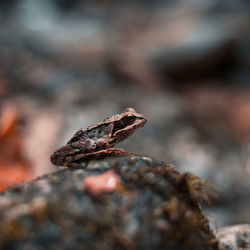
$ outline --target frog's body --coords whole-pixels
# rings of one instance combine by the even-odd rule
[[[138,113],[132,108],[127,108],[120,114],[115,115],[93,126],[89,127],[85,129],[81,129],[68,141],[66,145],[60,148],[51,155],[51,162],[56,165],[73,165],[78,162],[90,158],[96,158],[100,156],[122,154],[126,152],[122,149],[112,148],[114,145],[130,136],[136,129],[143,126],[147,121],[146,117]]]

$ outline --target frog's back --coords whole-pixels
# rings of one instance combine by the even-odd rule
[[[110,124],[104,123],[97,126],[95,126],[82,130],[84,129],[81,129],[75,133],[75,135],[66,143],[69,144],[79,141],[85,141],[90,139],[94,141],[96,141],[100,139],[106,139],[110,136],[112,132],[112,128]]]

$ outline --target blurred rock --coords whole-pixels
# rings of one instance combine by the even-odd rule
[[[199,203],[200,198],[207,198],[205,182],[192,174],[181,174],[169,165],[144,157],[130,155],[125,157],[111,158],[83,163],[80,168],[67,168],[39,178],[33,181],[17,185],[7,190],[0,195],[0,249],[7,249],[130,249],[218,249],[216,240],[209,226],[208,221],[201,211]],[[120,182],[118,186],[114,186],[115,190],[111,192],[106,189],[101,192],[93,193],[84,187],[85,179],[102,174],[112,169],[113,175],[119,176]]]
[[[221,199],[211,211],[218,227],[243,223],[250,220],[249,180],[250,166],[249,133],[250,31],[249,33],[250,1],[246,0],[235,1],[231,0],[150,1],[146,0],[122,1],[43,0],[10,1],[2,0],[0,4],[0,19],[1,23],[0,36],[0,105],[5,101],[13,103],[25,122],[24,130],[28,148],[22,147],[25,154],[31,155],[32,166],[38,175],[52,169],[47,159],[51,151],[67,141],[75,130],[91,125],[114,113],[118,113],[127,106],[132,106],[146,114],[149,119],[147,126],[134,135],[133,139],[121,143],[122,148],[159,159],[174,163],[180,171],[190,171],[201,177],[216,183],[220,188]],[[3,170],[14,176],[12,169],[3,164]],[[11,149],[11,144],[3,143],[3,149]],[[215,90],[200,90],[201,85]],[[23,248],[30,249],[28,242]]]
[[[216,87],[202,87],[200,88],[192,88],[185,92],[186,97],[189,104],[190,114],[189,114],[191,118],[196,125],[198,129],[203,130],[203,134],[225,133],[225,136],[231,135],[241,141],[245,143],[250,143],[250,94],[245,91],[236,91],[233,89],[227,89]]]
[[[117,32],[117,42],[111,57],[112,66],[115,72],[132,80],[137,83],[144,83],[144,86],[162,84],[177,88],[198,84],[207,84],[201,80],[208,79],[222,79],[227,80],[225,84],[237,84],[232,81],[232,75],[237,75],[237,71],[240,70],[237,65],[242,64],[247,60],[248,56],[240,52],[247,50],[248,45],[243,43],[250,35],[247,27],[249,23],[247,16],[239,14],[231,15],[225,15],[197,13],[195,9],[191,9],[186,6],[176,6],[173,16],[166,17],[159,15],[154,19],[147,19],[145,16],[140,22],[136,21],[132,24],[124,24],[123,28],[124,32]],[[216,83],[222,85],[223,81],[217,82]]]

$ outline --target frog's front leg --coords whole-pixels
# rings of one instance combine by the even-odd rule
[[[84,158],[89,160],[94,159],[98,159],[104,157],[116,157],[125,155],[130,154],[131,154],[130,152],[123,150],[125,149],[115,148],[107,148],[109,149],[102,150],[95,152],[86,154],[82,159],[84,159]]]

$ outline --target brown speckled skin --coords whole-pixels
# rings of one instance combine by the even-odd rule
[[[77,164],[79,161],[88,159],[93,158],[97,158],[101,156],[110,155],[119,155],[127,153],[122,149],[112,148],[114,145],[130,136],[136,129],[143,126],[147,121],[145,116],[136,112],[133,108],[127,108],[120,114],[116,114],[93,126],[89,127],[85,129],[81,129],[63,146],[54,152],[51,156],[51,162],[56,165],[68,166]]]

